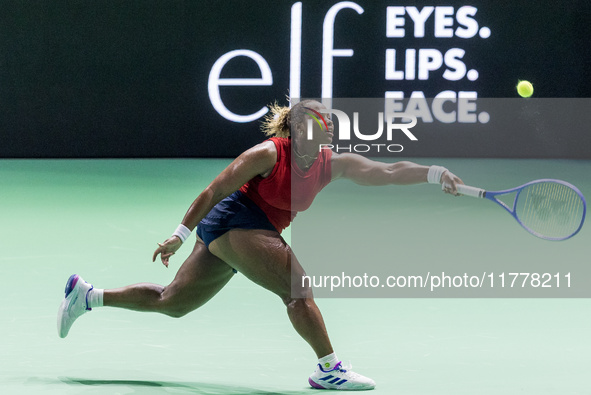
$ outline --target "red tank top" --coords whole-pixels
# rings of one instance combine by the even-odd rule
[[[317,159],[309,169],[305,172],[291,161],[291,139],[287,138],[274,137],[269,139],[274,142],[277,150],[277,161],[270,175],[264,179],[258,175],[239,189],[243,193],[265,212],[269,220],[280,233],[288,226],[299,211],[303,211],[310,207],[315,196],[331,181],[331,161],[332,151],[328,149],[323,149]]]

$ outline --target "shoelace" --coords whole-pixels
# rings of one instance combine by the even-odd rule
[[[352,370],[352,366],[350,362],[347,365],[343,366],[341,361],[337,363],[333,369],[333,370],[337,370],[343,373],[347,373],[348,370],[350,374],[351,373],[353,373],[349,371]]]
[[[318,366],[322,372],[327,373],[337,371],[341,373],[347,373],[350,375],[356,375],[355,373],[351,371],[352,367],[351,363],[350,362],[345,366],[343,366],[342,361],[339,361],[331,370],[327,371],[323,370],[321,366],[319,364]]]

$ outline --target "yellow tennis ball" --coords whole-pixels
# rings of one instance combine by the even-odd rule
[[[533,85],[528,81],[522,80],[524,81],[519,81],[516,87],[518,94],[522,97],[526,98],[532,96],[533,92]]]

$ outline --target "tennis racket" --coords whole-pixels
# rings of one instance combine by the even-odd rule
[[[569,239],[579,232],[583,225],[586,213],[586,202],[582,193],[574,186],[564,181],[552,179],[539,179],[514,188],[500,191],[490,191],[466,185],[457,185],[458,193],[468,196],[488,199],[498,204],[513,216],[522,227],[532,234],[543,239],[556,241]],[[498,198],[515,193],[512,207]]]

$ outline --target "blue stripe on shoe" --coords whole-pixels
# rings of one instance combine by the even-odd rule
[[[319,381],[325,381],[330,379],[334,377],[333,375],[329,375],[323,378],[319,379]]]
[[[341,379],[337,377],[336,378],[328,382],[331,384],[334,384]]]
[[[344,379],[339,382],[335,384],[337,385],[340,385],[348,381],[347,379]]]
[[[94,287],[91,284],[91,288],[87,291],[86,296],[86,300],[85,298],[86,304],[86,309],[87,311],[91,311],[93,309],[89,307],[88,296],[90,292],[91,291],[92,291]]]

